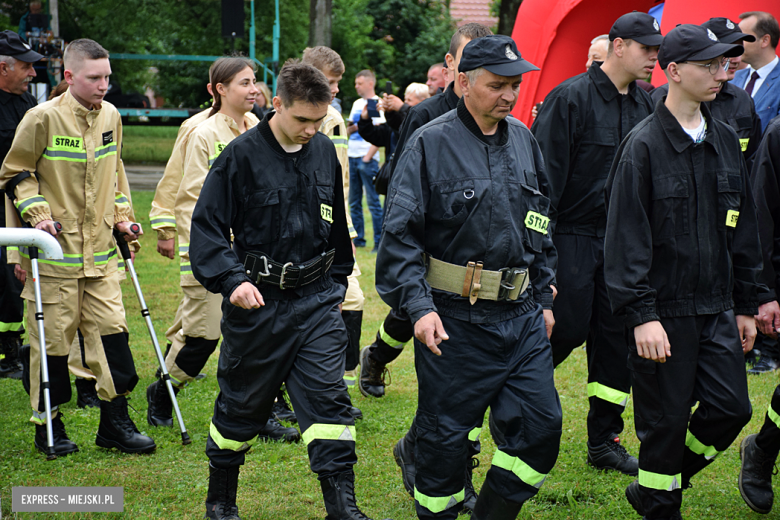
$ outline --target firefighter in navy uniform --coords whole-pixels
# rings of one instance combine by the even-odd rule
[[[28,91],[28,83],[36,74],[32,64],[42,59],[42,55],[34,51],[13,31],[8,30],[0,32],[0,56],[9,57],[0,63],[0,165],[8,153],[17,127],[26,112],[37,105],[36,99]],[[14,275],[14,265],[6,263],[6,246],[0,249],[0,353],[3,357],[0,361],[0,377],[22,378],[22,367],[19,357],[19,348],[21,344],[21,336],[24,331],[23,322],[24,305],[21,296],[23,285]],[[5,203],[0,206],[0,226],[6,227],[4,207]],[[5,200],[4,193],[0,190],[0,197]]]
[[[606,220],[603,195],[604,185],[618,147],[623,138],[654,110],[650,96],[636,84],[636,80],[647,77],[655,66],[659,46],[662,40],[658,22],[647,13],[633,12],[617,18],[609,33],[609,50],[605,63],[594,63],[588,71],[562,83],[548,95],[532,127],[544,156],[551,187],[551,202],[555,210],[551,218],[551,225],[558,258],[556,278],[559,293],[555,303],[557,326],[551,337],[554,366],[560,365],[574,349],[586,342],[588,368],[587,463],[598,469],[616,470],[633,477],[637,474],[638,462],[618,441],[624,426],[622,415],[630,395],[631,377],[624,364],[625,341],[622,323],[611,312],[604,279],[604,239]]]
[[[632,372],[636,430],[640,441],[638,480],[629,485],[625,494],[633,508],[647,519],[681,519],[682,490],[690,486],[690,480],[733,442],[752,416],[743,357],[752,347],[756,332],[754,317],[758,309],[759,279],[762,262],[755,206],[745,163],[735,130],[713,117],[704,103],[714,99],[721,83],[727,80],[728,57],[743,53],[742,45],[720,43],[712,31],[697,25],[680,25],[666,35],[657,56],[670,84],[669,95],[656,105],[654,113],[637,126],[621,145],[607,181],[607,232],[605,242],[605,274],[612,310],[627,326],[628,365]]]
[[[271,412],[273,403],[282,383],[286,384],[309,454],[311,469],[318,474],[329,520],[357,520],[368,519],[357,507],[354,493],[355,431],[349,395],[343,379],[347,333],[339,311],[354,262],[347,226],[340,168],[333,144],[319,129],[332,97],[325,75],[309,65],[287,63],[278,76],[274,108],[259,125],[233,140],[221,153],[210,170],[193,213],[190,246],[190,260],[195,278],[211,292],[223,294],[222,344],[217,373],[220,392],[216,400],[206,450],[211,466],[205,513],[209,519],[238,519],[236,497],[239,469]]]
[[[555,250],[548,232],[549,200],[541,193],[547,186],[541,153],[530,131],[516,119],[507,117],[516,102],[523,73],[539,69],[522,59],[512,38],[497,35],[474,39],[464,47],[457,80],[464,95],[455,109],[433,121],[411,136],[394,172],[376,271],[377,291],[387,304],[408,314],[414,324],[416,369],[419,383],[418,409],[415,422],[417,437],[414,451],[416,512],[420,519],[455,519],[465,495],[463,468],[468,457],[468,433],[481,423],[488,406],[502,437],[473,510],[473,520],[508,520],[516,518],[524,502],[535,495],[557,459],[561,430],[561,409],[553,379],[552,356],[548,338],[554,322],[552,314]]]

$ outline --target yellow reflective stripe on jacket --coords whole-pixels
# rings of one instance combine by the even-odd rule
[[[192,274],[192,270],[191,263],[189,262],[182,262],[180,265],[180,273],[185,274]]]
[[[182,255],[189,252],[189,245],[188,243],[186,244],[180,244],[178,249],[179,253],[179,255]]]
[[[116,256],[117,252],[116,248],[111,248],[113,249],[107,251],[95,253],[94,256],[95,265],[99,265],[106,264],[112,257]]]
[[[777,414],[773,409],[770,404],[767,414],[768,418],[779,428],[780,428],[780,415]]]
[[[8,323],[0,321],[0,332],[11,332],[11,331],[15,332],[21,330],[23,326],[23,322]]]
[[[481,426],[473,429],[469,432],[468,437],[469,441],[474,442],[478,440],[482,430]]]
[[[535,470],[519,458],[510,455],[500,450],[496,450],[492,460],[492,465],[496,466],[511,472],[517,476],[521,480],[525,483],[538,489],[541,487],[547,475],[539,472]]]
[[[334,136],[329,136],[332,142],[336,148],[348,148],[348,138],[344,136],[338,136],[332,135]]]
[[[645,471],[640,468],[638,478],[640,485],[649,488],[664,491],[673,491],[680,488],[681,474],[679,473],[675,475],[666,475]]]
[[[629,394],[606,386],[597,382],[592,382],[587,384],[588,397],[595,397],[614,404],[625,407],[627,404],[629,398]]]
[[[247,451],[251,446],[257,442],[258,436],[248,441],[238,441],[227,439],[223,436],[221,434],[216,427],[211,421],[209,434],[219,448],[235,451]]]
[[[379,331],[380,339],[393,348],[404,348],[405,343],[394,339],[385,331],[384,327],[384,323],[381,323]]]
[[[688,430],[687,432],[685,445],[694,453],[704,456],[706,460],[711,460],[718,456],[721,453],[713,446],[706,446],[701,442]]]
[[[42,157],[50,160],[57,161],[83,162],[87,162],[87,156],[86,152],[76,152],[52,149],[47,147],[43,152]]]
[[[127,197],[123,194],[120,194],[115,196],[115,203],[118,205],[130,206],[130,203]]]
[[[77,254],[64,254],[64,259],[52,260],[39,257],[38,263],[44,264],[66,266],[74,266],[83,265],[83,255]],[[21,246],[18,250],[23,257],[29,259],[29,248],[25,246]]]
[[[171,227],[176,228],[176,222],[174,217],[150,217],[150,221],[151,223],[152,229],[156,229],[166,227]]]
[[[435,497],[428,496],[422,493],[415,487],[414,492],[414,498],[419,504],[435,514],[455,506],[463,501],[465,497],[465,489],[451,496]]]
[[[356,438],[356,431],[355,426],[351,425],[330,424],[314,423],[306,431],[302,433],[302,437],[306,445],[316,440],[338,440],[355,442]]]
[[[15,205],[23,218],[26,211],[30,208],[36,206],[50,206],[46,200],[43,196],[37,195],[36,196],[30,197],[17,201]]]
[[[117,151],[117,147],[115,143],[112,143],[107,145],[95,148],[95,160],[98,161],[104,158],[109,156],[116,155]]]

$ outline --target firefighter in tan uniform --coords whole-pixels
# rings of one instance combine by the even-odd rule
[[[349,388],[357,383],[361,332],[364,303],[365,299],[358,281],[360,270],[356,261],[352,273],[348,278],[348,287],[342,307],[342,315],[347,329],[349,342],[346,355],[346,369],[344,379]],[[342,115],[333,106],[329,106],[327,114],[320,128],[320,132],[330,137],[335,147],[342,171],[345,204],[347,204],[347,222],[351,240],[358,236],[352,224],[348,205],[349,177],[348,136]],[[303,50],[302,62],[320,70],[328,80],[333,99],[339,91],[338,84],[346,70],[339,54],[327,47],[319,46]],[[362,418],[362,412],[353,406],[352,413],[355,418]]]
[[[133,217],[129,193],[118,190],[127,184],[120,156],[122,140],[121,118],[113,106],[103,102],[111,72],[107,51],[92,40],[80,39],[69,44],[64,56],[64,76],[70,87],[66,93],[29,111],[19,125],[10,151],[0,171],[0,183],[14,203],[22,219],[38,229],[47,231],[57,238],[66,257],[62,260],[40,260],[40,276],[52,401],[53,408],[70,400],[71,390],[68,373],[68,352],[78,328],[85,334],[85,360],[97,378],[102,411],[95,444],[104,447],[115,447],[125,452],[148,453],[157,447],[152,439],[140,434],[127,413],[127,396],[139,382],[128,342],[128,333],[117,273],[116,249],[112,233],[114,226],[131,240],[139,238],[129,230]],[[30,325],[32,422],[36,424],[35,446],[42,450],[47,445],[40,380],[40,354],[36,327]],[[54,448],[58,456],[78,451],[77,445],[68,439],[60,414],[53,411]],[[29,277],[21,296],[28,301],[28,321],[35,315],[33,283]],[[22,248],[22,267],[29,271],[30,261]],[[54,221],[62,223],[62,232],[57,232]],[[99,336],[100,341],[88,341]]]

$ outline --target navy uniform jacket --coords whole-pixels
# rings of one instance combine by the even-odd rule
[[[707,124],[706,138],[696,145],[664,104],[659,102],[654,113],[634,129],[621,145],[606,186],[608,214],[605,244],[605,277],[612,310],[629,328],[662,318],[716,314],[733,308],[736,314],[753,316],[757,313],[759,280],[762,262],[755,208],[746,166],[734,129],[714,118],[704,104],[700,107]]]
[[[488,144],[461,99],[458,107],[424,126],[412,136],[401,155],[390,186],[383,236],[377,257],[376,278],[377,291],[384,301],[393,308],[405,311],[414,323],[430,311],[474,323],[486,323],[506,320],[529,310],[539,303],[546,308],[552,308],[552,288],[556,259],[554,246],[548,232],[538,225],[525,226],[528,215],[539,215],[543,221],[549,216],[549,199],[541,194],[547,183],[543,160],[537,142],[525,125],[511,117],[499,123],[499,139],[496,145]],[[528,268],[531,279],[529,290],[515,302],[478,301],[472,306],[462,296],[431,289],[426,280],[423,253],[448,263],[464,266],[471,261],[482,261],[486,270],[496,271],[505,267]]]
[[[767,127],[755,157],[751,174],[751,179],[757,210],[763,257],[763,268],[761,280],[768,290],[759,293],[759,303],[763,304],[777,299],[777,289],[780,285],[778,278],[780,274],[780,115],[771,121]]]
[[[337,251],[329,275],[346,288],[348,275],[352,272],[353,258],[346,220],[341,171],[334,146],[328,137],[318,132],[298,153],[285,153],[274,136],[268,123],[275,113],[270,111],[261,123],[230,142],[210,168],[193,214],[189,255],[194,276],[209,291],[228,297],[238,285],[249,280],[243,265],[246,253],[264,253],[276,262],[302,264],[333,248]],[[234,236],[234,244],[230,244],[231,230]],[[259,289],[263,295],[264,284]]]
[[[0,166],[11,148],[16,129],[26,112],[37,105],[36,99],[28,91],[20,95],[12,94],[0,89]],[[5,214],[0,204],[0,227],[5,227]],[[0,197],[4,198],[4,190],[0,190]]]

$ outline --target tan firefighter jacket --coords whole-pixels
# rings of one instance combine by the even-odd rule
[[[338,159],[341,165],[343,182],[344,198],[346,209],[346,215],[350,238],[353,239],[357,237],[357,233],[353,226],[350,214],[349,201],[349,183],[350,179],[348,151],[348,137],[345,124],[342,116],[333,106],[329,106],[327,114],[320,127],[320,132],[328,136],[334,145],[336,150]],[[338,128],[338,135],[336,135],[335,129]]]

